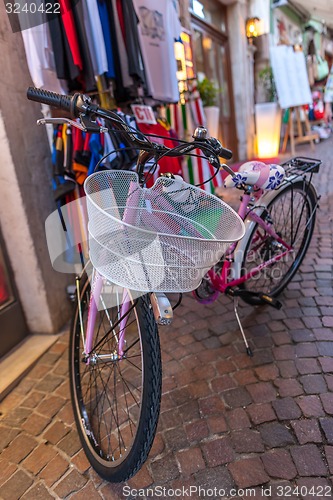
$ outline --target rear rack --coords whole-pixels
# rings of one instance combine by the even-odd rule
[[[281,164],[282,167],[284,167],[287,176],[297,175],[301,175],[305,173],[319,173],[319,168],[322,162],[322,160],[305,157],[295,157]]]

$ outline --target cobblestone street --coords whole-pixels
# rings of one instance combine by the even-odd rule
[[[269,498],[279,498],[277,486],[303,486],[303,495],[290,494],[289,498],[311,499],[332,496],[333,456],[333,293],[332,285],[333,243],[333,138],[316,146],[314,154],[307,148],[298,149],[297,153],[321,158],[323,163],[319,174],[315,175],[314,182],[321,196],[315,231],[309,250],[299,272],[281,296],[282,309],[241,305],[240,312],[244,327],[254,351],[254,358],[247,357],[234,314],[232,302],[225,296],[209,306],[200,306],[189,294],[185,295],[171,327],[160,329],[163,363],[163,387],[162,406],[157,435],[148,460],[139,473],[127,483],[133,489],[161,486],[169,488],[196,487],[223,489],[230,494],[231,489],[256,488],[256,498],[262,497],[262,486],[272,489]],[[63,499],[122,499],[124,484],[114,485],[102,481],[90,467],[80,447],[72,416],[67,378],[68,334],[64,333],[11,393],[1,402],[0,439],[0,498],[5,500],[58,498]],[[317,488],[321,495],[311,495],[311,486]],[[240,492],[232,498],[249,498]],[[190,498],[200,498],[197,492]]]

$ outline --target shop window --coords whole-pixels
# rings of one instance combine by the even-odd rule
[[[192,14],[201,19],[207,23],[210,24],[220,31],[226,32],[226,24],[225,11],[220,3],[215,0],[190,0],[190,9]]]

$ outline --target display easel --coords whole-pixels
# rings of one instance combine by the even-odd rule
[[[289,117],[287,126],[284,137],[282,149],[282,153],[285,153],[288,141],[290,138],[291,154],[295,157],[295,146],[306,142],[310,142],[312,151],[314,148],[314,141],[319,139],[318,134],[312,132],[309,120],[301,106],[298,106],[289,108]],[[293,117],[294,113],[296,118],[296,132],[295,129],[294,119]],[[303,128],[302,121],[304,122],[305,126],[305,132]],[[302,116],[303,120],[301,120],[301,112]]]

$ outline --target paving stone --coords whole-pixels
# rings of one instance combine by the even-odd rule
[[[319,354],[322,356],[333,356],[333,342],[319,342],[317,343]]]
[[[324,372],[332,372],[333,374],[333,358],[329,357],[330,358],[324,357],[319,357],[318,360]]]
[[[280,346],[273,349],[274,358],[278,361],[285,360],[293,360],[295,357],[295,350],[294,346],[290,345],[283,345],[285,346]]]
[[[244,458],[232,463],[228,467],[236,483],[239,488],[246,488],[266,483],[269,479],[269,478],[264,469],[261,460],[256,457],[254,458]]]
[[[299,418],[301,415],[301,411],[293,399],[289,397],[281,399],[274,401],[272,404],[275,411],[279,420],[287,420]]]
[[[44,393],[36,391],[33,391],[28,394],[28,395],[23,401],[21,406],[29,408],[34,408],[44,399],[45,395]]]
[[[12,464],[0,458],[0,468],[1,472],[0,479],[0,487],[14,474],[17,469],[17,465],[16,464]]]
[[[322,495],[328,494],[330,497],[332,492],[332,487],[330,482],[326,478],[320,477],[304,477],[299,479],[298,479],[296,483],[298,487],[300,492],[305,489],[308,493],[307,495],[302,495],[302,500],[309,500],[320,499],[320,494],[323,499],[326,497]]]
[[[290,360],[281,360],[283,361],[278,361],[277,363],[278,369],[279,367],[280,375],[284,378],[288,378],[296,377],[298,374],[296,367],[295,362]]]
[[[61,498],[65,498],[70,495],[70,494],[80,490],[87,483],[87,479],[76,470],[72,470],[62,479],[54,489],[54,492]]]
[[[296,357],[301,358],[307,358],[316,357],[318,356],[318,352],[317,347],[314,343],[301,343],[295,346],[296,353]]]
[[[328,472],[320,452],[316,445],[312,444],[307,444],[302,446],[294,446],[290,448],[291,454],[295,464],[298,472],[300,476],[318,476],[327,475]]]
[[[321,375],[305,375],[300,377],[300,382],[302,383],[304,390],[307,394],[318,394],[323,393],[327,391],[327,388],[324,377]]]
[[[332,341],[332,328],[317,328],[313,330],[316,340],[321,341]]]
[[[261,456],[265,469],[267,473],[270,477],[281,479],[293,479],[297,475],[297,471],[289,453],[287,450],[275,449],[276,450],[271,450]]]
[[[29,489],[33,482],[33,481],[23,470],[18,470],[0,489],[0,498],[7,500],[12,500],[21,498],[24,493]]]
[[[291,424],[297,437],[298,441],[301,445],[312,442],[317,443],[321,443],[322,439],[319,427],[317,420],[313,419],[303,420],[292,421]]]
[[[228,431],[228,426],[224,417],[224,416],[220,415],[222,416],[213,416],[208,418],[207,421],[209,429],[212,434],[217,434],[222,433]]]
[[[216,378],[215,379],[211,381],[212,390],[216,393],[218,393],[237,387],[237,383],[228,375],[223,375],[223,376]]]
[[[73,430],[68,434],[63,437],[59,442],[57,446],[64,452],[69,456],[73,456],[76,452],[77,453],[81,446],[77,432]]]
[[[226,466],[220,466],[212,468],[207,468],[204,470],[202,470],[195,474],[195,477],[197,485],[206,490],[215,488],[220,491],[221,487],[227,491],[229,491],[236,486]]]
[[[138,473],[128,480],[128,484],[133,488],[138,489],[145,488],[149,486],[153,483],[153,479],[150,473],[146,464],[144,464],[142,468],[138,471]],[[91,500],[89,496],[87,500]]]
[[[288,396],[292,397],[297,396],[303,393],[303,389],[302,387],[297,380],[289,379],[276,379],[275,381],[274,379],[274,384],[277,388],[280,396],[283,397],[288,397]]]
[[[33,438],[25,434],[21,434],[16,437],[2,453],[0,457],[7,460],[10,462],[18,464],[28,455],[32,452],[32,451],[37,445],[37,441]]]
[[[272,365],[266,365],[259,367],[255,367],[255,372],[260,380],[263,381],[267,381],[276,379],[279,375],[279,371],[276,365],[274,364],[270,364]],[[248,384],[251,382],[247,382]]]
[[[29,416],[22,425],[21,428],[30,434],[36,436],[40,435],[42,432],[50,422],[50,417],[46,417],[35,413],[32,413],[30,417]]]
[[[10,442],[20,433],[19,429],[13,429],[6,426],[1,426],[0,424],[0,451],[1,453],[3,449],[7,447]]]
[[[301,397],[296,400],[301,409],[304,416],[307,417],[318,417],[323,416],[325,415],[321,402],[320,398],[316,395],[312,395],[314,396],[307,396]]]
[[[258,425],[265,422],[269,422],[273,420],[275,420],[276,416],[274,412],[270,403],[266,403],[262,404],[254,404],[247,407],[247,412],[249,415],[254,425]]]
[[[292,435],[288,429],[283,425],[277,422],[272,422],[274,423],[269,423],[263,424],[259,427],[260,433],[264,442],[268,447],[272,448],[279,447],[283,447],[294,443],[294,439]]]
[[[66,426],[63,422],[57,421],[50,427],[47,430],[43,435],[43,438],[50,442],[52,444],[57,444],[70,430],[70,428]]]
[[[316,359],[310,358],[309,359],[305,358],[301,358],[296,360],[296,366],[298,370],[301,375],[312,374],[321,373],[321,368]]]
[[[54,417],[55,414],[58,413],[61,408],[65,405],[66,401],[65,399],[57,396],[51,396],[45,399],[39,404],[37,408],[37,412],[47,417]]]
[[[63,476],[65,472],[69,469],[70,465],[64,458],[58,455],[52,459],[40,473],[39,477],[44,480],[46,485],[50,487]]]
[[[41,483],[38,483],[34,486],[27,492],[22,496],[22,500],[43,500],[54,499],[54,496],[50,494],[45,486]]]
[[[192,448],[177,453],[176,456],[178,461],[180,465],[180,469],[181,473],[187,476],[205,468],[205,462],[204,462],[200,448]]]
[[[319,421],[324,433],[328,444],[333,444],[333,418],[329,417],[325,418],[321,418]]]
[[[199,404],[200,414],[202,416],[209,416],[223,413],[225,407],[223,402],[220,396],[214,395],[212,395],[207,398],[199,400]]]
[[[333,394],[327,393],[323,394],[320,395],[320,396],[323,406],[323,407],[327,414],[333,414]]]
[[[246,406],[252,402],[250,396],[248,392],[245,388],[241,387],[234,389],[232,389],[223,393],[223,398],[228,406],[231,408],[235,408],[243,406]]]
[[[84,473],[89,469],[90,465],[90,464],[82,448],[78,453],[71,458],[71,463],[72,465],[73,463],[80,473]]]
[[[245,369],[236,372],[232,374],[233,378],[237,383],[240,386],[246,385],[249,383],[256,383],[258,380],[254,373],[252,369]]]
[[[259,432],[254,430],[246,429],[245,430],[237,431],[231,433],[232,446],[234,450],[239,453],[243,453],[260,452],[264,451],[264,446]]]
[[[199,418],[200,418],[200,414],[198,405],[197,401],[192,401],[188,403],[179,407],[179,412],[181,420],[180,421],[184,423],[187,423],[195,420]]]
[[[171,450],[176,451],[185,448],[187,448],[189,443],[188,442],[185,431],[180,424],[179,427],[164,432],[164,438],[166,443]]]
[[[16,408],[4,415],[2,422],[6,425],[10,426],[11,427],[17,427],[21,424],[30,416],[31,412],[29,409],[19,407],[17,408]]]
[[[86,499],[93,500],[98,500],[102,498],[98,491],[97,491],[92,483],[87,483],[79,492],[75,493],[71,496],[71,500],[88,500]],[[142,488],[144,487],[143,485]]]
[[[264,403],[273,401],[276,398],[277,392],[271,383],[267,382],[260,382],[256,384],[250,384],[247,388],[252,398],[255,403]]]
[[[248,428],[252,425],[251,424],[245,410],[242,408],[236,408],[236,409],[228,411],[226,414],[228,422],[230,429],[235,430],[239,430]]]
[[[235,455],[232,446],[230,439],[226,437],[222,437],[202,444],[202,451],[208,466],[210,467],[214,467],[225,464],[232,461]]]
[[[209,435],[209,431],[208,426],[205,419],[201,419],[186,425],[185,429],[186,431],[187,437],[190,442],[194,442],[201,441]]]
[[[179,476],[179,472],[177,464],[175,459],[172,453],[169,454],[160,459],[157,460],[151,463],[151,468],[153,476],[155,482],[159,484],[163,484],[172,480]]]
[[[41,470],[44,467],[56,456],[56,452],[52,446],[45,444],[41,444],[36,448],[35,448],[31,454],[25,459],[22,465],[29,471],[35,475],[37,475]]]

